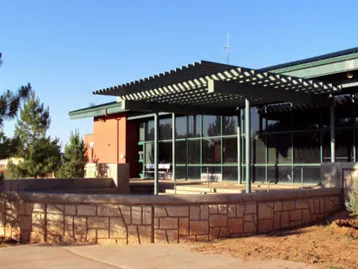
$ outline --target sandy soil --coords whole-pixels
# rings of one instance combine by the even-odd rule
[[[316,265],[319,268],[342,269],[358,269],[358,218],[350,218],[346,212],[341,212],[324,223],[318,224],[314,226],[291,230],[282,231],[269,234],[242,238],[228,239],[204,244],[194,248],[195,251],[211,253],[226,253],[244,260],[271,260],[276,259],[293,261]]]

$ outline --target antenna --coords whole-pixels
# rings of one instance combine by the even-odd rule
[[[227,33],[227,43],[224,47],[224,48],[226,51],[227,60],[227,64],[229,64],[229,52],[230,46],[229,33]]]

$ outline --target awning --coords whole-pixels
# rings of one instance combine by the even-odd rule
[[[157,112],[171,112],[193,114],[235,114],[238,107],[244,107],[245,99],[249,100],[252,106],[257,106],[274,103],[289,102],[297,104],[326,104],[332,101],[329,95],[339,91],[341,87],[329,83],[277,74],[241,67],[215,63],[205,61],[201,62],[140,80],[97,91],[93,94],[113,95],[118,96],[122,104],[122,109]]]

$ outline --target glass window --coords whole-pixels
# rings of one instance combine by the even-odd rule
[[[159,119],[159,140],[165,140],[172,139],[172,119],[170,118],[165,118],[163,119]]]
[[[266,128],[262,131],[265,132],[278,132],[287,131],[291,130],[292,121],[290,112],[286,114],[281,113],[284,114],[279,116],[281,117],[279,117],[275,115],[266,114],[268,118],[267,119],[267,123]]]
[[[318,132],[300,132],[296,133],[293,133],[294,156],[294,162],[297,163],[320,163],[320,133]]]
[[[267,167],[259,166],[252,166],[251,174],[252,180],[252,181],[257,182],[265,182],[266,168]]]
[[[188,166],[188,179],[201,179],[201,168],[199,167]]]
[[[336,156],[336,161],[339,162],[351,162],[352,160],[353,154],[352,149],[353,151],[353,129],[349,128],[350,129],[340,129],[336,130],[336,152],[335,150]]]
[[[192,116],[188,116],[188,137],[200,137],[200,115],[190,115]]]
[[[175,144],[175,148],[176,148],[175,152],[176,156],[176,163],[181,164],[186,164],[186,141],[176,141]]]
[[[319,166],[315,167],[311,167],[303,167],[303,182],[306,183],[318,183],[320,182],[321,170]],[[294,182],[296,183],[300,183],[301,181],[301,170],[300,168],[296,168],[294,171]]]
[[[144,155],[145,159],[144,160],[145,164],[153,164],[154,162],[154,144],[152,143],[145,143],[144,147],[145,149],[145,157]]]
[[[234,138],[223,138],[223,162],[226,163],[236,163],[237,161],[237,137],[232,137]]]
[[[237,134],[238,121],[238,117],[237,116],[233,116],[231,117],[222,117],[223,133],[223,135],[233,135]]]
[[[353,118],[353,107],[349,97],[347,97],[348,101],[348,103],[344,105],[335,106],[335,123],[336,127],[350,127],[354,125]]]
[[[172,143],[170,142],[159,142],[159,153],[158,162],[161,163],[171,163],[172,161]]]
[[[329,129],[326,129],[322,130],[322,139],[321,137],[323,159],[322,162],[331,162],[331,148],[330,131]]]
[[[187,176],[186,166],[176,166],[175,169],[175,175],[176,179],[185,179],[187,178],[186,174]]]
[[[289,171],[293,168],[290,166],[270,166],[268,167],[267,168],[267,173],[268,179],[269,181],[273,181],[278,179],[278,182],[292,182],[292,173]]]
[[[142,122],[138,124],[139,130],[139,141],[144,141],[145,139],[145,126],[144,122]]]
[[[293,129],[296,130],[304,130],[315,129],[319,129],[321,118],[321,109],[316,109],[302,110],[303,109],[293,112]]]
[[[251,142],[252,142],[251,147],[252,147],[251,160],[254,164],[264,164],[265,162],[265,135],[255,135],[254,137],[253,135]]]
[[[199,164],[200,162],[200,140],[193,140],[195,141],[189,140],[188,143],[188,163],[193,164]]]
[[[207,174],[207,173],[210,174],[221,174],[221,167],[219,166],[203,166],[202,171],[202,173]]]
[[[203,142],[203,158],[202,162],[206,164],[220,163],[221,161],[221,143],[220,139],[204,139]]]
[[[250,108],[251,126],[251,133],[254,134],[258,133],[260,130],[260,117],[258,113],[258,111],[256,107],[252,107]]]
[[[185,116],[177,116],[176,119],[176,138],[186,138],[187,134],[187,117]]]
[[[221,134],[221,117],[219,116],[203,116],[203,136],[220,136]]]
[[[224,180],[237,181],[238,179],[238,170],[237,166],[233,167],[223,167],[223,172],[222,179]]]
[[[153,141],[154,139],[154,120],[150,120],[146,122],[146,135],[145,140],[148,141]]]
[[[291,133],[285,133],[283,134],[273,134],[267,135],[268,155],[268,163],[272,164],[276,164],[291,163],[292,161],[292,148]]]

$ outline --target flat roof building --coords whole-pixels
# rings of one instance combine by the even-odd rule
[[[115,96],[117,101],[69,112],[71,119],[94,117],[94,133],[85,136],[85,141],[89,148],[89,161],[100,163],[130,163],[130,177],[144,177],[146,168],[151,169],[156,183],[160,175],[161,165],[170,164],[170,176],[175,179],[201,179],[210,175],[218,180],[244,182],[250,192],[250,182],[255,181],[265,182],[275,180],[290,182],[318,182],[320,178],[320,164],[326,162],[356,162],[358,143],[358,110],[356,93],[358,89],[358,47],[307,59],[260,69],[252,69],[206,61],[199,62],[142,79],[93,92],[95,94]]]

